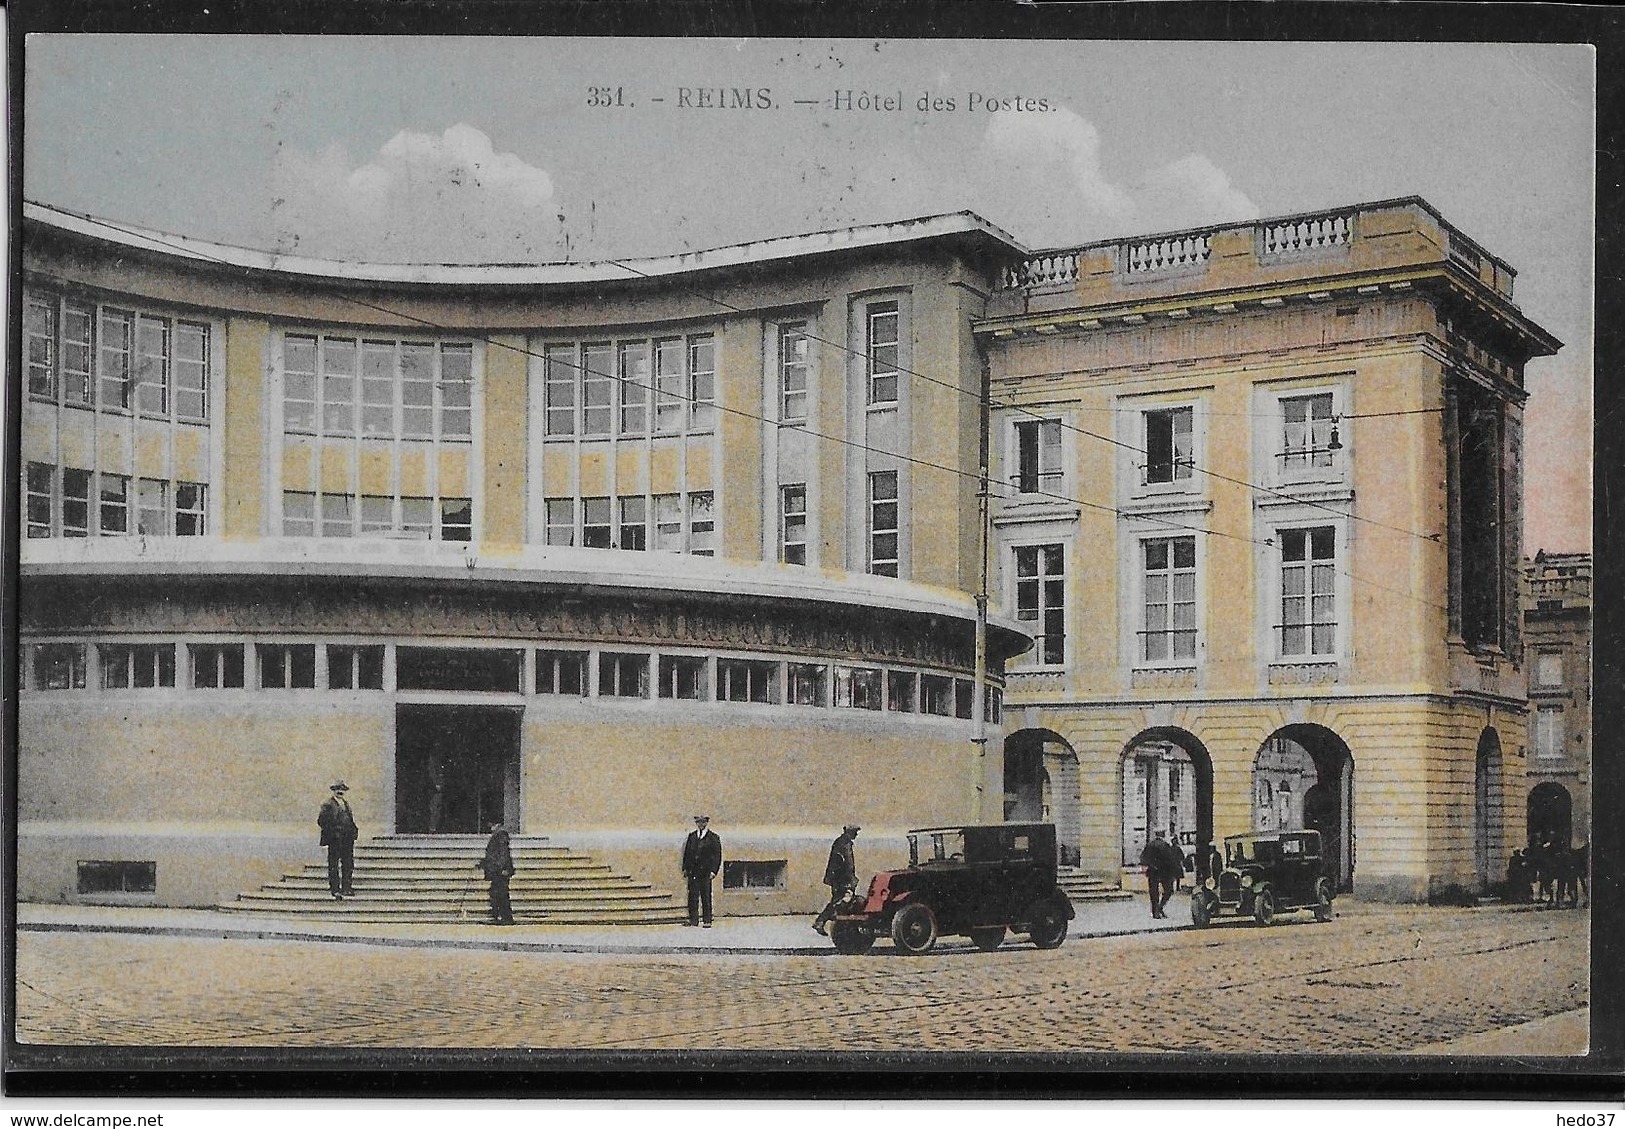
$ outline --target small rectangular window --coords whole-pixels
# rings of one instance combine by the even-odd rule
[[[716,405],[716,378],[714,341],[710,334],[693,336],[689,340],[689,388],[690,430],[696,432],[712,431],[715,425]]]
[[[1189,407],[1147,411],[1144,415],[1146,464],[1144,481],[1148,484],[1165,484],[1190,479],[1194,468],[1193,445],[1193,409]]]
[[[363,341],[361,349],[361,429],[363,437],[392,438],[396,430],[395,410],[396,402],[396,343],[389,341]]]
[[[77,893],[83,894],[134,893],[150,893],[156,891],[156,862],[147,860],[136,861],[122,860],[107,861],[96,860],[77,862]]]
[[[62,468],[61,473],[62,494],[61,531],[63,537],[88,537],[90,530],[91,496],[91,471],[73,468]]]
[[[927,674],[921,676],[920,689],[920,713],[944,717],[953,715],[954,699],[953,680],[946,676]]]
[[[884,685],[882,672],[877,668],[838,666],[834,668],[833,704],[839,708],[849,708],[880,711],[884,704]]]
[[[599,697],[649,698],[649,673],[650,663],[648,654],[627,654],[604,652],[599,655]]]
[[[383,645],[356,645],[332,644],[327,646],[328,688],[342,690],[383,689]]]
[[[804,323],[782,327],[780,338],[780,422],[803,423],[807,419],[809,338]]]
[[[899,671],[890,671],[887,675],[887,708],[894,712],[917,712],[918,676],[915,672]]]
[[[822,664],[788,663],[787,670],[786,700],[789,704],[804,706],[824,706],[827,702],[828,668]]]
[[[136,396],[139,409],[144,414],[167,415],[169,410],[169,394],[170,326],[166,320],[142,315],[137,320]]]
[[[807,489],[805,484],[781,486],[781,536],[780,559],[785,564],[805,565],[807,561]]]
[[[607,549],[612,547],[611,506],[611,499],[607,497],[589,497],[582,499],[583,519],[582,546],[589,548]]]
[[[585,696],[587,689],[587,675],[588,653],[581,651],[559,651],[538,649],[535,653],[535,690],[537,694],[572,696]]]
[[[786,888],[785,876],[788,863],[784,860],[763,861],[725,860],[723,871],[723,888],[741,890],[781,890]]]
[[[132,313],[103,308],[100,320],[99,339],[100,371],[100,406],[107,409],[124,410],[130,408],[135,345],[135,317]]]
[[[244,684],[244,648],[242,643],[225,644],[192,644],[188,647],[191,666],[191,685],[195,688],[242,688]]]
[[[708,696],[707,660],[698,656],[664,655],[659,658],[659,697],[672,699],[705,700]]]
[[[323,434],[331,436],[353,436],[356,431],[356,419],[357,343],[354,339],[324,338],[322,342],[322,368],[321,389]]]
[[[975,685],[971,680],[960,678],[955,680],[954,686],[955,694],[955,706],[954,715],[961,719],[969,719],[973,718]]]
[[[466,440],[472,437],[472,398],[473,384],[471,344],[442,344],[440,348],[439,412],[440,416],[439,436],[443,440]]]
[[[33,689],[43,691],[82,689],[86,688],[87,666],[87,649],[85,643],[48,643],[34,645]]]
[[[320,495],[321,524],[321,536],[325,538],[344,538],[353,537],[355,530],[355,497],[348,494],[331,494],[325,493]]]
[[[125,476],[103,473],[98,474],[99,500],[99,531],[101,535],[123,535],[129,533],[130,478]]]
[[[631,437],[645,435],[648,430],[648,406],[651,388],[650,347],[647,342],[623,343],[619,349],[620,435]]]
[[[684,551],[682,497],[678,494],[658,494],[653,496],[655,535],[654,547],[656,551],[680,553]]]
[[[175,648],[173,644],[104,644],[98,647],[98,657],[102,675],[102,686],[106,689],[129,689],[171,688],[175,686]]]
[[[1062,492],[1061,424],[1059,420],[1018,421],[1015,426],[1016,446],[1016,464],[1015,483],[1019,492],[1025,494],[1037,493],[1053,495]]]
[[[583,345],[582,400],[582,435],[589,438],[607,438],[611,431],[614,413],[614,351],[608,342]]]
[[[402,342],[400,348],[400,388],[401,410],[400,434],[403,439],[432,439],[434,434],[435,348],[427,343]]]
[[[1281,399],[1283,438],[1281,457],[1283,469],[1302,470],[1312,467],[1328,467],[1332,465],[1331,435],[1333,424],[1333,398],[1331,393]]]
[[[869,473],[869,555],[868,570],[871,574],[895,577],[899,575],[899,519],[898,474],[895,470]]]
[[[316,505],[316,496],[313,492],[285,491],[283,495],[283,535],[291,537],[313,537],[316,533],[315,509]]]
[[[202,422],[207,421],[208,391],[209,331],[208,326],[193,323],[177,322],[175,328],[175,348],[173,374],[176,418],[183,420]]]
[[[94,349],[93,332],[95,312],[93,307],[66,302],[63,308],[59,373],[63,401],[68,404],[89,405],[94,402],[95,388],[93,366]],[[206,327],[187,327],[195,329],[203,329],[205,345],[204,356],[206,365]]]
[[[778,663],[738,659],[717,659],[717,697],[718,701],[747,702],[764,704],[777,702]]]
[[[316,431],[316,392],[317,386],[316,339],[311,337],[287,336],[283,344],[283,427],[286,432],[307,433]]]
[[[552,546],[572,546],[575,540],[575,500],[571,498],[547,498],[544,503],[545,513],[545,544]]]
[[[1536,711],[1534,742],[1536,759],[1544,761],[1555,761],[1564,759],[1566,755],[1563,709],[1554,707],[1541,707]]]
[[[56,468],[50,464],[29,462],[25,474],[27,537],[32,538],[47,538],[53,535],[53,503],[55,495]]]
[[[359,514],[360,518],[359,529],[360,536],[365,537],[389,536],[395,531],[394,512],[394,498],[389,496],[361,495]]]
[[[658,434],[671,434],[681,431],[688,407],[685,358],[687,352],[683,338],[658,339],[654,344],[656,400],[655,428]]]
[[[137,533],[146,536],[168,536],[171,532],[168,499],[169,483],[160,480],[141,478],[137,484]]]
[[[547,436],[569,436],[576,433],[576,406],[577,372],[574,347],[567,345],[547,345],[544,350],[545,432]]]
[[[315,644],[256,644],[259,674],[259,688],[264,689],[313,689],[315,685]]]
[[[400,502],[401,515],[400,534],[406,539],[427,540],[432,536],[434,507],[433,499],[425,497],[401,497]]]
[[[191,482],[176,482],[175,487],[175,536],[205,536],[206,530],[207,486]]]
[[[880,303],[868,306],[866,351],[868,386],[868,403],[872,406],[895,404],[898,400],[900,373],[899,338],[899,317],[897,303]]]
[[[1280,645],[1282,657],[1330,655],[1335,654],[1338,628],[1335,585],[1335,529],[1331,527],[1278,530],[1281,558],[1281,598]]]
[[[711,491],[689,493],[690,512],[689,551],[692,556],[714,557],[716,546],[714,512],[714,496]]]
[[[25,304],[23,337],[27,372],[27,388],[31,396],[54,399],[56,395],[55,363],[57,304],[56,296],[30,295]]]
[[[440,537],[442,541],[455,542],[469,542],[472,538],[472,504],[470,498],[441,498],[440,503]]]
[[[1194,537],[1147,539],[1142,545],[1144,571],[1142,577],[1144,612],[1140,654],[1146,662],[1158,662],[1193,660],[1196,652],[1196,542]]]
[[[647,549],[647,500],[640,496],[618,498],[619,510],[618,547],[624,550],[641,551]]]

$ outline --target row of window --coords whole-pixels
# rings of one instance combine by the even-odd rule
[[[204,324],[70,298],[50,292],[32,292],[25,298],[23,340],[28,395],[69,406],[124,412],[134,410],[146,416],[197,423],[207,423],[210,356],[210,327]]]
[[[283,426],[286,433],[341,438],[359,436],[372,439],[469,440],[472,434],[473,345],[469,342],[433,343],[317,335],[289,335],[283,341]]]
[[[710,557],[715,555],[717,539],[713,491],[646,495],[548,498],[544,500],[545,524],[544,536],[546,545],[642,551],[668,552]]]
[[[470,542],[473,534],[472,499],[445,496],[441,498],[284,491],[282,515],[283,536],[332,538],[373,537]]]
[[[686,700],[843,708],[971,719],[974,697],[971,679],[904,669],[837,663],[665,653],[535,648],[532,694],[555,696]],[[116,643],[52,642],[32,645],[32,690],[82,690],[92,683],[106,690],[175,688],[178,681],[190,689],[290,689],[381,690],[385,688],[385,645],[374,644],[256,643]],[[395,647],[395,690],[522,692],[524,652],[517,648]],[[998,687],[990,687],[983,704],[995,721],[1003,699]]]
[[[1342,449],[1340,440],[1334,441],[1336,420],[1332,392],[1280,398],[1280,445],[1275,454],[1282,471],[1289,474],[1333,467],[1336,452]],[[1195,469],[1195,410],[1191,405],[1147,410],[1140,413],[1139,446],[1146,460],[1139,466],[1141,486],[1164,486],[1191,480]],[[1010,480],[1020,494],[1063,494],[1065,490],[1061,421],[1057,419],[1018,420],[1013,424]]]
[[[654,434],[670,435],[713,431],[715,425],[716,375],[714,335],[706,333],[678,337],[546,345],[543,350],[546,437],[608,438],[611,434],[632,437]]]
[[[1336,528],[1324,526],[1278,530],[1279,606],[1277,653],[1280,658],[1331,657],[1337,653],[1339,624],[1336,579]],[[1196,540],[1194,536],[1141,539],[1139,567],[1140,598],[1136,661],[1152,665],[1195,663],[1198,635]],[[1066,662],[1066,545],[1038,544],[1013,547],[1015,613],[1017,620],[1029,625],[1037,640],[1026,661],[1040,665],[1060,665]]]
[[[26,536],[30,538],[143,535],[148,536],[203,536],[206,532],[207,487],[200,483],[128,476],[30,461],[25,469],[25,506]]]

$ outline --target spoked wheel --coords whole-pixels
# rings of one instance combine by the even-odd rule
[[[1330,880],[1323,877],[1316,882],[1316,901],[1314,912],[1316,920],[1322,922],[1327,922],[1333,919],[1332,902],[1333,898]]]
[[[982,951],[990,952],[1000,948],[1006,936],[1006,927],[1001,925],[974,929],[970,931],[970,937],[974,945]]]
[[[1275,917],[1275,900],[1271,891],[1264,889],[1256,894],[1254,900],[1254,918],[1259,925],[1266,926],[1273,924]]]
[[[891,933],[895,945],[901,950],[912,955],[920,955],[928,952],[933,948],[938,936],[938,924],[933,911],[925,904],[910,904],[901,908],[894,917]]]
[[[872,930],[851,922],[835,921],[830,928],[830,935],[837,952],[846,955],[858,955],[868,952],[874,945],[875,935]]]
[[[1206,927],[1212,920],[1214,906],[1205,890],[1199,889],[1193,893],[1190,905],[1192,923],[1198,927]]]
[[[1061,907],[1052,902],[1046,902],[1034,907],[1030,913],[1029,938],[1037,948],[1046,950],[1058,948],[1065,940],[1068,930],[1068,920],[1064,911]]]

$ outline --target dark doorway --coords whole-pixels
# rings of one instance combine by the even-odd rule
[[[1566,788],[1557,783],[1547,782],[1538,785],[1530,791],[1527,803],[1527,828],[1529,845],[1533,847],[1550,841],[1560,848],[1572,847],[1572,799]]]
[[[1347,745],[1333,731],[1311,723],[1284,726],[1263,743],[1254,766],[1255,826],[1261,829],[1286,826],[1320,831],[1327,868],[1340,891],[1352,890],[1355,859],[1353,791],[1353,756]],[[1259,815],[1267,792],[1274,821],[1269,828],[1262,826]],[[1279,791],[1282,781],[1294,785],[1284,802]],[[1301,796],[1301,816],[1294,806],[1298,801]],[[1283,812],[1289,816],[1283,824]]]
[[[517,831],[521,710],[499,706],[401,705],[397,707],[396,832],[411,834],[483,834],[495,820]]]

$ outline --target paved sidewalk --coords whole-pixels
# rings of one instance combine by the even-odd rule
[[[1406,1053],[1425,1055],[1504,1057],[1559,1056],[1565,1057],[1585,1055],[1589,1049],[1590,1014],[1588,1007],[1525,1023],[1481,1033],[1454,1040],[1422,1046]]]
[[[255,915],[214,910],[23,903],[16,908],[19,931],[135,934],[352,943],[390,946],[613,954],[722,954],[815,955],[833,952],[833,944],[810,929],[812,915],[723,918],[711,930],[672,925],[570,926],[533,924],[494,928],[475,917],[460,923],[363,923]],[[1069,932],[1070,938],[1091,938],[1190,928],[1188,894],[1179,894],[1169,903],[1167,919],[1151,919],[1144,898],[1080,905]],[[1400,910],[1425,911],[1425,907],[1378,906],[1341,898],[1336,905],[1339,917]],[[1250,922],[1222,917],[1212,928],[1251,928]],[[1518,912],[1526,908],[1491,906],[1482,912]],[[970,944],[963,938],[944,938],[943,944]]]

